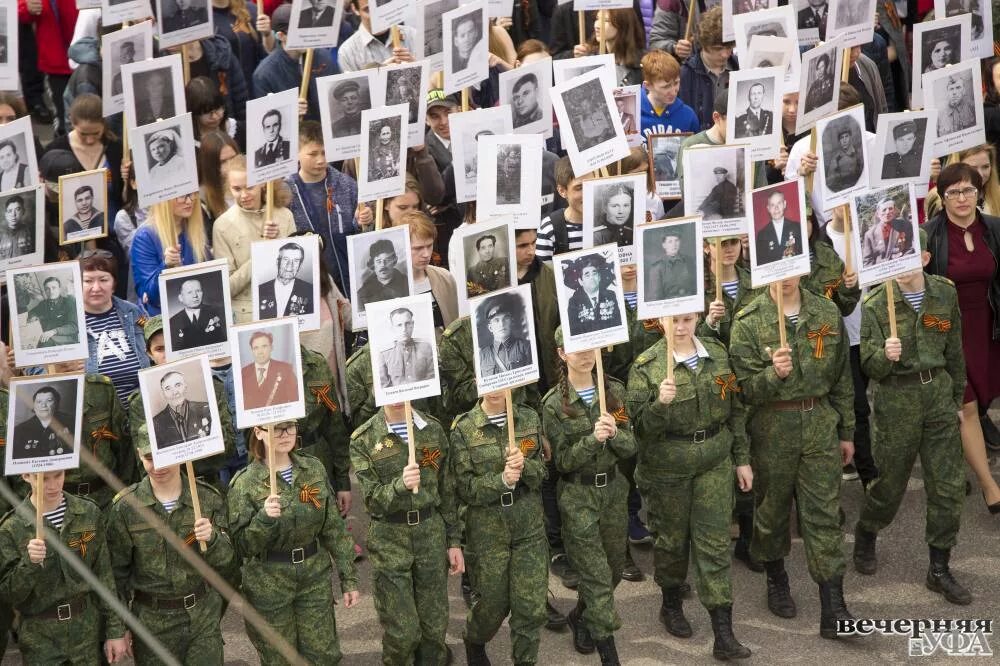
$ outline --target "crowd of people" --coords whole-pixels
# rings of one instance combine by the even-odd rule
[[[705,241],[703,311],[648,321],[637,317],[637,282],[665,298],[690,294],[701,271],[677,253],[680,235],[663,238],[664,259],[648,266],[623,265],[617,277],[584,262],[577,268],[584,307],[599,308],[615,281],[623,288],[629,341],[600,351],[566,352],[552,259],[593,242],[633,244],[632,202],[645,200],[646,220],[747,213],[727,168],[714,168],[715,187],[700,206],[657,196],[644,146],[608,166],[611,175],[646,174],[646,194],[618,185],[598,199],[603,228],[584,239],[584,185],[595,173],[575,173],[555,126],[542,154],[539,225],[514,231],[516,276],[495,255],[497,237],[479,238],[465,281],[484,292],[509,284],[531,285],[534,341],[508,340],[514,311],[501,300],[485,314],[496,344],[481,361],[516,368],[536,349],[541,379],[505,393],[478,394],[470,318],[460,314],[452,234],[477,220],[475,201],[457,201],[450,115],[497,106],[502,73],[544,61],[611,53],[617,86],[641,85],[638,109],[617,108],[627,135],[688,134],[655,169],[683,180],[682,153],[699,145],[724,145],[731,112],[738,137],[780,130],[781,153],[752,169],[754,187],[813,177],[819,160],[808,133],[795,134],[799,103],[822,89],[783,94],[781,109],[760,110],[764,86],[749,87],[749,108],[729,109],[729,76],[740,68],[717,1],[635,0],[634,8],[578,13],[554,0],[517,1],[510,16],[490,20],[486,37],[456,29],[455,59],[488,59],[489,75],[463,96],[445,94],[439,73],[426,91],[426,139],[396,165],[400,127],[382,126],[368,178],[405,169],[405,192],[379,202],[358,201],[357,163],[327,161],[317,77],[420,60],[412,26],[373,33],[369,0],[345,1],[339,27],[329,1],[303,3],[299,26],[339,30],[339,47],[306,52],[287,47],[293,5],[275,0],[178,0],[168,32],[214,18],[214,34],[186,45],[185,102],[193,118],[200,189],[147,208],[140,205],[132,159],[121,140],[122,115],[102,111],[102,84],[121,92],[121,82],[101,75],[102,37],[120,28],[71,0],[18,0],[20,89],[0,94],[0,126],[30,115],[47,142],[34,145],[44,192],[44,238],[29,233],[24,197],[8,199],[0,232],[0,260],[44,249],[43,261],[80,263],[88,359],[54,364],[47,372],[84,372],[84,455],[79,469],[7,478],[0,502],[0,655],[12,629],[26,664],[158,663],[156,640],[182,663],[223,663],[221,579],[234,586],[265,623],[247,618],[247,632],[263,664],[286,663],[289,647],[309,663],[332,664],[342,659],[333,606],[359,603],[358,558],[369,557],[384,664],[449,664],[447,575],[460,575],[468,612],[463,639],[468,664],[488,665],[487,646],[509,616],[512,663],[536,664],[543,630],[570,627],[574,649],[617,665],[615,586],[646,577],[632,559],[632,546],[651,545],[663,627],[675,639],[693,636],[683,605],[693,589],[711,619],[716,659],[749,658],[733,630],[732,560],[765,575],[769,612],[787,620],[798,612],[785,566],[794,516],[820,603],[819,633],[832,640],[851,615],[844,600],[844,571],[878,574],[877,535],[896,517],[918,454],[926,493],[927,588],[951,604],[970,604],[973,595],[949,569],[971,473],[987,512],[1000,514],[1000,489],[988,461],[1000,438],[987,410],[1000,392],[1000,203],[1000,56],[981,60],[987,144],[931,160],[929,181],[918,186],[922,268],[862,291],[856,266],[893,244],[891,223],[878,226],[848,270],[845,209],[825,207],[819,187],[811,190],[807,238],[775,237],[779,260],[788,243],[810,256],[810,273],[754,289],[747,234]],[[211,362],[215,405],[189,401],[176,375],[164,377],[164,429],[198,430],[217,406],[226,451],[194,462],[197,486],[188,485],[182,465],[154,467],[138,371],[167,362],[159,281],[164,270],[226,259],[233,325],[254,321],[251,244],[308,234],[320,236],[320,329],[300,335],[306,417],[242,431],[235,426],[234,369],[225,358]],[[408,229],[413,291],[432,298],[442,394],[404,405],[375,403],[370,346],[365,331],[353,330],[348,237],[374,230],[380,225]],[[871,42],[850,48],[839,90],[840,110],[861,105],[868,134],[882,114],[909,110],[913,71],[908,44],[914,25],[933,18],[931,1],[877,3]],[[297,173],[274,183],[274,211],[268,214],[266,185],[248,185],[248,169],[294,156],[277,119],[279,139],[247,156],[246,101],[298,87],[310,78],[299,111]],[[75,191],[78,230],[99,214],[110,225],[105,239],[59,244],[59,181],[64,175],[107,168],[106,210],[94,210],[92,187]],[[392,242],[376,241],[354,304],[410,293]],[[910,123],[897,128],[883,169],[902,177],[923,167]],[[331,92],[344,111],[332,135],[360,133],[362,89],[352,82]],[[30,183],[18,145],[0,142],[0,194]],[[513,88],[514,128],[541,121],[534,74]],[[429,348],[382,360],[383,373],[434,373]],[[858,522],[844,526],[840,486],[857,478],[866,496]],[[137,108],[151,121],[171,115],[153,77]],[[60,396],[42,388],[33,396],[43,440]],[[809,0],[798,27],[826,32],[827,0]],[[549,576],[579,595],[567,616],[548,601]],[[959,60],[947,40],[932,47],[927,72]],[[177,298],[189,312],[202,308],[202,286],[189,280]],[[154,140],[166,170],[179,138],[167,129]],[[363,510],[371,519],[367,535],[347,532],[345,518]],[[177,550],[178,540],[218,574],[208,579]],[[113,599],[130,608],[146,632],[129,630]],[[276,258],[298,272],[297,245],[281,248]],[[391,324],[412,331],[413,312],[396,310]],[[865,166],[848,145],[842,159],[851,174]],[[67,308],[58,289],[37,308]],[[42,369],[15,368],[11,352],[2,379]],[[854,531],[853,553],[844,557],[844,529]],[[8,392],[0,389],[0,419],[8,419]],[[781,194],[768,199],[782,217],[787,203]],[[876,214],[891,222],[890,202],[879,202]],[[36,508],[49,530],[35,534]]]

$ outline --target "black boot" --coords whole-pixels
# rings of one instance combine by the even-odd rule
[[[784,618],[794,618],[797,612],[795,603],[791,596],[788,575],[784,568],[783,559],[766,562],[764,564],[767,573],[767,604],[769,609],[774,615]]]
[[[819,584],[821,607],[820,634],[823,638],[834,639],[838,638],[838,621],[855,620],[846,607],[843,594],[843,576],[836,576]]]
[[[971,603],[972,597],[968,590],[956,581],[949,569],[950,549],[941,549],[931,546],[929,550],[930,554],[930,565],[926,580],[926,587],[932,591],[942,594],[949,603],[960,605],[967,605]]]
[[[676,637],[687,638],[692,636],[692,629],[683,612],[683,598],[679,588],[667,588],[662,588],[663,598],[659,616],[661,621],[669,633]]]
[[[594,652],[595,648],[594,642],[582,619],[583,606],[582,602],[578,602],[577,606],[568,614],[567,619],[573,634],[573,639],[574,647],[579,654],[590,654]]]
[[[471,607],[472,603],[472,590],[470,578],[468,572],[466,571],[461,574],[461,587],[463,599],[467,607]]]
[[[547,618],[545,628],[551,631],[561,631],[567,623],[567,617],[554,607],[551,601],[546,600],[546,606]]]
[[[734,550],[734,557],[739,560],[745,563],[748,569],[755,572],[764,572],[764,566],[750,555],[750,543],[752,535],[753,525],[753,517],[751,513],[750,515],[738,515],[737,520],[739,528],[739,536],[736,542]]]
[[[596,642],[596,648],[600,656],[602,666],[620,666],[620,663],[613,636],[609,636],[608,638],[600,640]]]
[[[752,655],[749,649],[737,641],[732,630],[732,606],[724,606],[709,610],[714,636],[713,655],[716,659],[723,660],[748,658]]]
[[[644,574],[634,562],[628,542],[626,540],[625,549],[625,565],[621,573],[621,578],[630,582],[642,582],[645,578]]]
[[[492,666],[488,658],[484,644],[476,644],[466,641],[464,642],[467,661],[468,666]]]
[[[876,542],[877,534],[863,530],[859,523],[855,529],[855,539],[853,551],[853,561],[856,572],[866,575],[873,575],[877,570],[876,547]]]

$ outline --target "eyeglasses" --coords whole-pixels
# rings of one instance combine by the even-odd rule
[[[176,198],[180,201],[193,201],[195,196],[195,193],[191,193],[183,195],[182,195]]]
[[[950,201],[976,197],[978,194],[978,189],[974,187],[967,187],[967,188],[947,190],[944,194],[944,198]]]
[[[275,426],[273,431],[275,435],[279,437],[292,436],[297,436],[297,424],[293,423],[289,424],[280,424]]]

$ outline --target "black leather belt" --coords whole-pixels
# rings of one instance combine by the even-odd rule
[[[195,606],[199,600],[203,600],[206,593],[206,588],[204,583],[200,583],[194,591],[182,597],[172,598],[163,598],[155,596],[139,590],[135,590],[133,597],[135,602],[153,609],[172,610],[182,609],[189,610]]]
[[[71,484],[66,487],[66,490],[71,493],[81,497],[86,497],[95,492],[105,487],[106,485],[104,481],[99,479],[96,479],[89,482],[84,482],[75,484]]]
[[[516,500],[529,492],[529,488],[525,484],[518,483],[514,489],[506,491],[500,495],[500,505],[505,508],[512,506]]]
[[[721,432],[721,426],[715,426],[710,428],[699,430],[689,434],[669,433],[666,434],[666,440],[671,441],[701,443],[715,436]]]
[[[797,400],[785,400],[769,402],[766,406],[776,411],[798,411],[805,412],[812,411],[817,403],[819,402],[820,398],[808,397]]]
[[[609,471],[595,474],[574,473],[564,474],[561,476],[562,480],[587,486],[592,486],[600,488],[607,486],[615,478],[616,474],[615,468],[611,468]]]
[[[293,550],[271,551],[267,552],[265,558],[268,562],[273,562],[299,564],[318,553],[318,544],[314,541],[306,546],[292,549]]]
[[[891,375],[885,379],[890,380],[891,384],[895,386],[906,385],[927,384],[931,383],[934,379],[941,371],[938,369],[928,369],[923,371],[900,375]]]
[[[34,615],[24,614],[27,616],[36,619],[66,621],[70,620],[75,616],[81,614],[87,607],[86,595],[81,595],[65,603],[56,605],[40,613]]]
[[[417,525],[433,516],[434,512],[434,507],[426,507],[418,510],[400,511],[384,516],[380,519],[390,523],[399,524],[404,524],[412,526]]]

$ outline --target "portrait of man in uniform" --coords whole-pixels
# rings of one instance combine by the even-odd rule
[[[748,92],[748,106],[745,113],[737,116],[735,128],[735,138],[742,138],[769,135],[773,128],[773,111],[763,108],[766,90],[763,82],[755,82],[750,85]]]
[[[504,293],[489,297],[477,307],[477,321],[484,321],[489,335],[479,335],[479,351],[480,371],[483,377],[487,377],[511,370],[532,365],[532,347],[524,336],[525,326],[525,307],[517,293]]]
[[[136,43],[130,40],[123,40],[118,47],[118,62],[116,66],[113,62],[113,69],[114,73],[111,80],[111,94],[114,96],[123,94],[123,88],[121,71],[121,66],[135,62],[136,56]]]
[[[73,196],[73,201],[75,205],[75,213],[71,214],[64,222],[64,236],[68,237],[72,234],[77,234],[94,230],[103,230],[105,222],[105,214],[95,206],[95,197],[94,188],[89,185],[84,185],[75,189]]]
[[[690,296],[697,293],[696,279],[697,273],[694,256],[682,252],[682,243],[684,232],[681,226],[672,226],[664,228],[660,246],[662,253],[654,260],[646,274],[645,301],[655,301]],[[650,253],[644,256],[645,260],[652,259],[656,256]]]
[[[303,315],[313,312],[313,284],[298,277],[301,268],[305,258],[305,249],[296,242],[289,242],[279,247],[277,259],[277,277],[260,285],[259,300],[259,319],[268,319],[278,317]]]
[[[622,315],[615,293],[609,287],[615,283],[613,262],[605,259],[599,252],[564,262],[562,270],[564,286],[574,291],[568,300],[568,321],[571,335],[578,335],[620,326],[622,322]]]
[[[906,120],[898,123],[891,128],[892,143],[894,150],[884,156],[881,175],[882,179],[911,178],[917,177],[921,174],[924,132],[926,128],[926,119],[915,121]],[[918,139],[918,121],[921,126]]]
[[[204,24],[208,22],[206,0],[173,0],[177,10],[163,19],[163,32],[172,32]]]
[[[154,416],[153,423],[157,447],[164,448],[208,436],[212,430],[211,412],[208,403],[189,400],[187,382],[184,375],[177,371],[168,371],[160,380],[159,384],[166,406]]]
[[[306,0],[306,7],[300,12],[298,28],[302,29],[315,28],[325,28],[332,27],[334,19],[334,7],[326,4],[323,0]]]
[[[497,251],[497,237],[493,234],[485,234],[475,239],[475,249],[477,256],[477,261],[466,270],[469,295],[483,294],[510,286],[508,258]]]
[[[78,343],[79,323],[77,317],[77,304],[74,297],[63,293],[63,286],[60,278],[49,276],[42,283],[43,299],[28,311],[27,324],[38,322],[42,332],[37,345],[39,348]]]
[[[71,453],[73,448],[75,419],[72,414],[66,414],[61,411],[62,396],[59,390],[53,386],[45,385],[34,391],[31,404],[32,415],[27,419],[16,424],[11,444],[14,448],[13,457],[17,459],[46,457]]]
[[[191,278],[182,280],[176,299],[181,308],[172,315],[169,320],[172,349],[177,350],[186,350],[227,341],[227,324],[224,309],[204,303],[204,290],[200,279]]]
[[[937,106],[938,110],[937,130],[939,138],[945,136],[971,128],[976,125],[976,114],[973,104],[975,100],[972,93],[972,73],[967,70],[949,76],[936,82],[934,93],[938,99],[944,99],[946,103],[942,106]]]
[[[496,187],[496,203],[500,205],[512,205],[521,203],[521,180],[522,148],[520,144],[500,144],[498,148],[497,156]]]
[[[35,226],[32,217],[28,215],[28,208],[33,202],[20,194],[9,195],[3,203],[3,222],[0,226],[0,259],[10,259],[35,252]]]
[[[715,184],[698,209],[705,219],[725,219],[740,215],[739,202],[739,194],[737,186],[730,178],[727,167],[717,166],[713,168],[713,177]]]
[[[272,358],[274,338],[271,332],[258,330],[251,334],[249,344],[253,362],[241,367],[241,380],[245,409],[254,409],[298,401],[297,375],[291,364]]]
[[[864,154],[861,146],[862,130],[853,117],[847,116],[833,120],[824,128],[822,137],[824,154],[825,183],[828,189],[834,193],[856,186],[864,171]]]
[[[380,238],[371,244],[368,249],[368,257],[366,265],[370,273],[363,281],[357,293],[357,307],[363,309],[366,304],[409,295],[409,286],[406,274],[396,265],[399,263],[396,250],[392,241],[386,238]]]
[[[379,375],[382,388],[395,387],[433,379],[436,367],[431,343],[413,338],[414,324],[414,314],[409,308],[401,307],[389,312],[389,324],[394,336],[394,343],[390,348],[381,350],[379,354]]]
[[[756,257],[758,265],[763,265],[777,261],[787,257],[800,255],[803,251],[803,240],[801,236],[801,226],[798,220],[788,219],[785,215],[788,205],[785,194],[780,189],[770,193],[767,198],[766,206],[769,219],[766,225],[756,232]]]
[[[799,30],[818,29],[820,40],[825,40],[827,21],[829,11],[828,4],[828,0],[808,0],[808,5],[799,11],[797,17],[797,26]]]
[[[811,66],[808,76],[808,91],[805,99],[804,112],[808,113],[832,101],[834,89],[833,84],[833,73],[828,54],[824,53],[811,62]]]
[[[265,144],[255,151],[255,164],[257,168],[274,164],[290,159],[290,141],[282,137],[281,133],[282,121],[282,113],[276,109],[271,109],[264,114],[261,120]]]
[[[915,252],[912,228],[905,204],[901,211],[892,197],[884,196],[877,202],[874,214],[874,223],[864,234],[862,245],[862,261],[864,266],[869,267]]]
[[[331,109],[335,112],[330,115],[335,119],[332,123],[332,135],[336,138],[352,136],[359,136],[361,132],[361,112],[371,108],[370,95],[366,84],[362,90],[362,80],[347,80],[331,89]]]
[[[539,89],[538,77],[533,73],[528,73],[516,81],[512,90],[513,128],[518,128],[542,120],[542,110],[540,106],[538,97]]]

